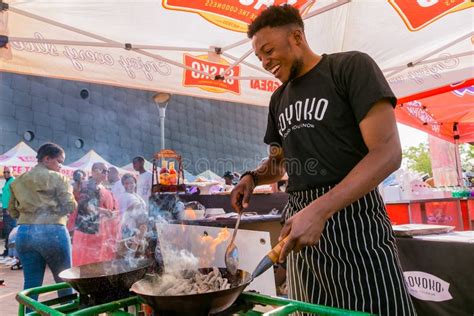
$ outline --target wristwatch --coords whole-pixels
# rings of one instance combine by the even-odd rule
[[[246,171],[241,175],[240,180],[242,180],[245,176],[250,175],[252,176],[252,179],[255,186],[257,186],[258,180],[257,172],[252,170],[253,171]]]

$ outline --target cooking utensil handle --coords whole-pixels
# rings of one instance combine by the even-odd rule
[[[229,244],[232,244],[234,241],[237,234],[237,233],[240,223],[242,213],[241,211],[238,215],[237,221],[235,226],[234,229],[233,233],[232,238]]]
[[[275,246],[267,255],[271,260],[274,263],[278,262],[279,257],[282,249],[284,245],[285,245],[289,238],[289,235],[288,235]]]

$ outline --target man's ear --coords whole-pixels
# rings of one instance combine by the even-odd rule
[[[304,41],[304,35],[302,30],[298,28],[296,29],[294,29],[292,33],[293,33],[293,37],[296,45],[301,45]]]

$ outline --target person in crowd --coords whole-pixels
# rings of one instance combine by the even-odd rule
[[[143,199],[147,204],[151,195],[152,181],[152,176],[151,172],[145,170],[144,165],[146,160],[141,156],[136,156],[132,161],[134,170],[140,173],[137,180],[137,192]]]
[[[225,185],[230,186],[234,185],[234,174],[230,171],[226,171],[223,176],[224,182],[225,180]]]
[[[93,163],[91,170],[91,179],[84,183],[80,193],[78,204],[73,240],[72,255],[73,266],[112,260],[115,259],[117,243],[120,232],[120,216],[117,203],[112,193],[103,186],[103,182],[106,180],[108,169],[103,162]]]
[[[231,203],[239,213],[248,206],[249,198],[255,186],[279,181],[286,171],[289,177],[288,184],[289,200],[284,210],[284,225],[279,238],[284,241],[279,261],[287,261],[289,297],[296,300],[379,315],[416,315],[415,310],[405,284],[397,253],[393,231],[382,199],[376,186],[401,165],[401,150],[393,108],[397,101],[377,64],[366,54],[359,52],[348,52],[318,55],[311,50],[305,37],[304,24],[298,10],[291,5],[269,6],[249,25],[248,32],[256,55],[265,69],[283,83],[273,94],[270,101],[266,134],[264,140],[270,147],[270,157],[256,169],[244,173],[231,194]]]
[[[86,174],[83,170],[79,169],[78,169],[73,172],[73,180],[72,184],[73,190],[73,194],[76,201],[76,202],[79,201],[80,193],[82,186],[85,181],[87,175]],[[77,207],[74,212],[69,215],[67,224],[67,228],[71,236],[73,238],[75,221],[77,216]]]
[[[119,202],[122,216],[122,237],[123,243],[120,245],[122,246],[121,255],[124,256],[131,251],[135,251],[139,248],[141,249],[136,243],[144,240],[144,235],[146,232],[146,225],[148,222],[148,218],[147,205],[140,195],[136,194],[136,188],[137,182],[135,177],[131,174],[128,173],[122,176],[121,181],[125,189],[125,193],[121,195]],[[145,225],[144,228],[140,226]],[[141,253],[143,251],[137,251]]]
[[[82,169],[78,169],[73,172],[73,185],[72,183],[73,189],[73,193],[76,200],[77,201],[80,195],[80,192],[82,188],[82,184],[85,182],[86,178],[87,175],[86,175],[85,171],[81,170]]]
[[[5,181],[5,183],[2,189],[2,202],[3,224],[3,233],[5,237],[5,247],[3,252],[1,256],[8,256],[8,237],[13,228],[16,226],[16,219],[12,218],[8,211],[8,206],[10,198],[11,192],[11,188],[10,190],[11,185],[15,179],[12,174],[11,168],[6,165],[3,169],[3,174]]]
[[[121,181],[119,173],[116,167],[111,166],[108,170],[108,174],[107,179],[111,190],[116,199],[120,199],[119,198],[125,191],[124,187]]]
[[[65,152],[59,145],[52,143],[46,143],[39,148],[37,155],[38,164],[28,172],[19,176],[11,185],[11,196],[8,208],[12,217],[17,218],[19,227],[16,237],[16,250],[24,269],[24,289],[42,286],[46,265],[51,269],[55,282],[62,282],[58,275],[62,271],[71,267],[71,250],[70,237],[66,228],[67,216],[77,207],[72,192],[72,188],[67,178],[59,172],[65,159]],[[73,293],[70,289],[60,290],[59,296]],[[37,295],[31,295],[36,300]]]
[[[119,201],[120,209],[122,215],[128,212],[135,210],[142,210],[146,213],[146,203],[140,195],[136,192],[137,184],[137,180],[132,174],[128,173],[122,176],[121,181],[125,191],[118,200]]]
[[[10,233],[8,238],[9,242],[8,245],[9,251],[8,256],[13,259],[9,262],[4,264],[11,267],[9,268],[12,270],[21,270],[23,267],[19,258],[18,251],[17,253],[16,246],[16,238],[19,226],[16,226]]]

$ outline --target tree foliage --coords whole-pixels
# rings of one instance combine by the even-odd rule
[[[403,157],[407,167],[411,170],[418,172],[422,174],[428,174],[432,177],[431,160],[429,147],[427,143],[421,143],[417,146],[411,146],[403,150]],[[470,170],[474,171],[473,160],[474,162],[474,145],[468,144],[461,144],[459,147],[460,153],[461,163],[463,170]]]
[[[474,171],[473,160],[474,162],[474,145],[468,144],[463,144],[459,146],[460,150],[461,163],[463,170],[470,170]]]
[[[429,176],[432,176],[432,171],[430,154],[429,147],[427,143],[421,143],[417,146],[411,146],[403,150],[403,157],[406,163],[407,167],[411,170],[418,172],[422,174],[429,174]]]

